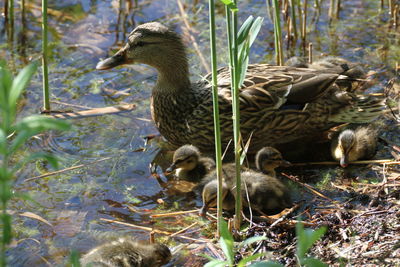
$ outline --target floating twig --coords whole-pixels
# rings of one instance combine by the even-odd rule
[[[45,115],[55,118],[64,119],[79,119],[88,117],[104,115],[109,114],[114,114],[131,111],[135,109],[137,105],[133,104],[128,104],[126,105],[113,106],[109,107],[97,108],[88,110],[72,112],[64,113],[56,113],[53,114],[51,113]]]
[[[150,216],[150,218],[154,218],[167,217],[171,217],[184,214],[190,213],[194,213],[199,212],[199,209],[194,209],[196,210],[182,211],[174,212],[159,214],[154,214]]]

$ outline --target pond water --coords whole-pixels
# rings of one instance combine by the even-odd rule
[[[192,79],[197,79],[206,73],[206,66],[198,59],[201,54],[209,65],[208,14],[207,4],[199,1],[162,1],[68,0],[64,1],[49,1],[49,34],[50,48],[49,71],[52,105],[55,110],[79,110],[130,103],[136,103],[136,109],[132,112],[73,120],[73,130],[65,133],[52,132],[39,136],[28,143],[20,157],[34,151],[50,151],[59,157],[62,168],[88,164],[88,166],[30,181],[24,180],[52,171],[45,162],[36,162],[28,165],[18,173],[15,190],[28,193],[35,202],[21,200],[13,201],[8,209],[18,213],[30,212],[40,216],[49,222],[52,226],[32,218],[15,215],[13,224],[17,241],[9,251],[10,266],[41,266],[65,264],[72,248],[84,253],[96,244],[107,239],[112,233],[134,235],[146,240],[149,232],[100,220],[105,219],[114,219],[142,226],[171,229],[187,222],[176,223],[173,219],[154,220],[149,217],[155,211],[192,210],[200,206],[199,198],[190,193],[180,192],[158,181],[151,173],[149,166],[156,158],[158,164],[165,167],[172,153],[158,154],[163,144],[151,120],[149,99],[156,77],[156,72],[146,65],[125,66],[107,71],[95,71],[97,61],[110,55],[123,45],[126,36],[136,25],[155,20],[176,28],[182,34],[187,45]],[[387,19],[387,7],[380,14],[378,1],[353,0],[344,2],[339,20],[329,28],[327,12],[328,1],[324,1],[319,18],[310,3],[308,30],[308,40],[313,41],[315,57],[321,54],[336,55],[352,61],[359,61],[369,69],[377,71],[376,79],[377,83],[371,90],[379,92],[387,81],[394,76],[395,62],[400,62],[400,50],[398,44],[398,33],[388,34]],[[39,1],[27,1],[27,9],[23,20],[19,6],[15,7],[15,34],[11,43],[3,30],[0,39],[0,58],[5,58],[12,69],[20,70],[28,61],[40,58],[41,40],[40,18],[41,14]],[[268,16],[264,0],[240,1],[240,22],[250,15],[265,17],[263,26],[252,51],[250,62],[273,62],[273,28]],[[25,94],[19,117],[38,113],[42,105],[41,75],[39,70]],[[226,65],[228,55],[223,52],[226,45],[223,10],[219,4],[217,16],[219,60],[221,66]],[[302,55],[301,49],[295,49],[289,53],[285,48],[285,54]],[[163,182],[168,181],[158,166],[156,170]],[[397,131],[385,134],[388,139],[396,139]],[[197,52],[188,34],[194,37],[198,46]],[[182,2],[184,14],[180,13],[178,2]],[[182,19],[188,20],[190,27],[189,32]],[[157,136],[146,143],[146,136]],[[0,24],[4,26],[4,16],[0,16]],[[106,158],[100,162],[92,162]]]

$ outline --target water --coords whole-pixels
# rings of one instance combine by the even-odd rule
[[[148,232],[121,225],[104,222],[99,218],[114,219],[148,227],[155,224],[158,229],[189,225],[191,220],[176,222],[175,218],[154,220],[149,217],[154,211],[190,210],[200,206],[199,199],[190,193],[180,192],[156,180],[150,171],[149,164],[156,158],[159,165],[164,167],[168,165],[171,153],[158,153],[164,144],[159,136],[145,145],[145,137],[159,134],[151,121],[149,98],[156,76],[155,71],[147,66],[126,66],[106,71],[94,70],[98,61],[112,54],[123,45],[126,36],[135,26],[145,22],[155,20],[174,27],[181,33],[185,32],[176,1],[138,1],[138,7],[132,2],[129,10],[128,1],[106,1],[68,0],[64,1],[49,1],[49,20],[50,62],[49,71],[51,94],[52,109],[77,111],[79,107],[94,108],[134,102],[137,109],[129,113],[73,120],[73,130],[66,133],[51,132],[30,141],[18,157],[23,157],[26,153],[45,150],[59,156],[62,168],[91,163],[102,158],[111,158],[95,164],[28,182],[23,180],[52,171],[46,163],[38,162],[26,165],[18,175],[15,190],[29,194],[34,201],[16,200],[11,203],[9,209],[18,213],[31,212],[47,220],[52,226],[24,216],[14,216],[14,225],[17,243],[9,250],[10,266],[29,266],[64,265],[72,248],[84,253],[95,244],[107,239],[111,232],[138,236],[141,240],[147,238]],[[308,26],[310,31],[307,39],[313,41],[316,58],[321,54],[338,55],[350,60],[361,62],[371,69],[379,71],[373,91],[379,91],[384,83],[394,76],[394,63],[400,61],[400,52],[394,41],[399,34],[387,34],[387,10],[379,14],[378,1],[353,0],[344,2],[340,20],[329,30],[326,8],[322,9],[318,22]],[[29,61],[40,58],[40,6],[29,1],[24,25],[21,21],[21,10],[16,6],[15,36],[11,49],[5,34],[0,35],[0,57],[7,60],[11,68],[20,69]],[[207,63],[209,59],[207,6],[202,3],[193,4],[187,0],[184,7],[193,34]],[[263,27],[252,51],[251,62],[273,62],[273,29],[270,21],[265,18]],[[41,75],[39,70],[26,92],[25,102],[20,111],[19,118],[39,112],[41,105]],[[266,17],[265,1],[240,1],[240,21],[251,15]],[[186,36],[184,40],[189,44],[188,53],[193,81],[205,73],[205,68],[200,64],[198,55]],[[218,50],[223,51],[226,44],[222,6],[218,10]],[[398,144],[397,129],[394,124],[391,130],[397,132],[384,135]],[[219,60],[221,66],[226,64],[228,55],[222,52]],[[158,166],[157,171],[163,182],[168,181]],[[309,20],[313,20],[314,12],[309,10]],[[4,26],[4,16],[0,16],[0,23]],[[291,52],[300,55],[301,48]],[[139,212],[132,212],[129,207],[134,208]]]

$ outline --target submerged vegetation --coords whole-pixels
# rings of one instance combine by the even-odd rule
[[[73,247],[83,253],[107,238],[109,232],[133,235],[146,240],[150,231],[152,238],[172,245],[193,242],[197,245],[188,247],[194,254],[175,253],[172,265],[179,266],[185,263],[201,266],[206,261],[199,255],[206,254],[210,261],[206,266],[244,266],[251,261],[254,266],[298,265],[303,266],[326,266],[321,262],[362,266],[366,264],[399,264],[398,231],[400,138],[399,129],[400,108],[398,75],[400,58],[398,25],[399,7],[392,1],[345,1],[269,0],[261,3],[224,0],[220,2],[209,1],[209,19],[202,11],[207,8],[203,3],[182,1],[162,3],[155,1],[121,1],[110,6],[107,1],[74,3],[42,3],[42,7],[22,1],[20,7],[12,0],[5,0],[3,21],[5,31],[0,38],[0,56],[9,60],[0,65],[0,164],[0,181],[3,225],[1,265],[23,265],[64,264]],[[238,92],[243,82],[249,60],[283,65],[292,55],[297,55],[308,64],[327,55],[340,56],[352,61],[360,61],[368,72],[357,93],[385,96],[390,108],[381,118],[377,159],[342,169],[335,163],[318,156],[319,146],[311,157],[313,162],[303,163],[307,157],[298,158],[301,163],[277,173],[291,191],[298,204],[278,215],[241,221],[241,197],[240,165],[246,165],[246,149],[251,140],[243,140],[240,134]],[[218,66],[230,65],[233,101],[234,139],[230,145],[233,149],[237,166],[236,220],[234,232],[224,224],[220,192],[217,231],[214,224],[198,220],[199,197],[193,194],[193,184],[173,180],[162,171],[170,162],[169,147],[158,137],[149,113],[149,89],[155,81],[146,67],[136,66],[103,73],[92,71],[98,58],[105,56],[104,50],[114,41],[113,48],[120,48],[125,39],[124,35],[136,26],[150,20],[179,25],[189,49],[190,67],[198,77],[205,67],[210,47],[213,90],[217,169],[222,167],[222,152],[220,144],[216,77]],[[52,104],[58,109],[68,109],[65,117],[78,115],[74,130],[63,133],[48,130],[67,130],[71,126],[63,120],[31,114],[37,113],[44,101],[44,111],[50,111],[50,87]],[[130,103],[137,104],[131,114],[127,113],[91,118],[87,116],[104,115],[89,108]],[[33,59],[42,58],[42,76],[35,75],[37,63],[29,64],[14,79],[12,74]],[[57,167],[56,155],[66,168],[58,172],[49,172],[47,163]],[[70,259],[72,266],[79,266],[78,254],[74,251]],[[39,22],[43,24],[42,40],[37,39]],[[220,243],[216,246],[212,241],[218,230]],[[210,18],[210,45],[206,28]],[[197,62],[198,56],[204,60],[202,68]],[[24,95],[23,90],[32,78],[32,82]],[[136,81],[126,80],[134,73]],[[219,188],[223,187],[220,175]],[[233,240],[241,241],[237,246]]]

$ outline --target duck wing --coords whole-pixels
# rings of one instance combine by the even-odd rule
[[[258,64],[254,65],[249,65],[247,73],[242,87],[239,94],[241,104],[250,107],[256,107],[260,109],[267,107],[277,109],[286,103],[289,104],[303,104],[311,102],[320,97],[329,89],[339,76],[337,73],[321,73],[321,71],[305,68],[297,68],[285,66],[276,66],[265,64]],[[218,71],[218,80],[219,94],[228,101],[232,101],[231,90],[231,85],[230,72],[227,68],[223,68]]]

